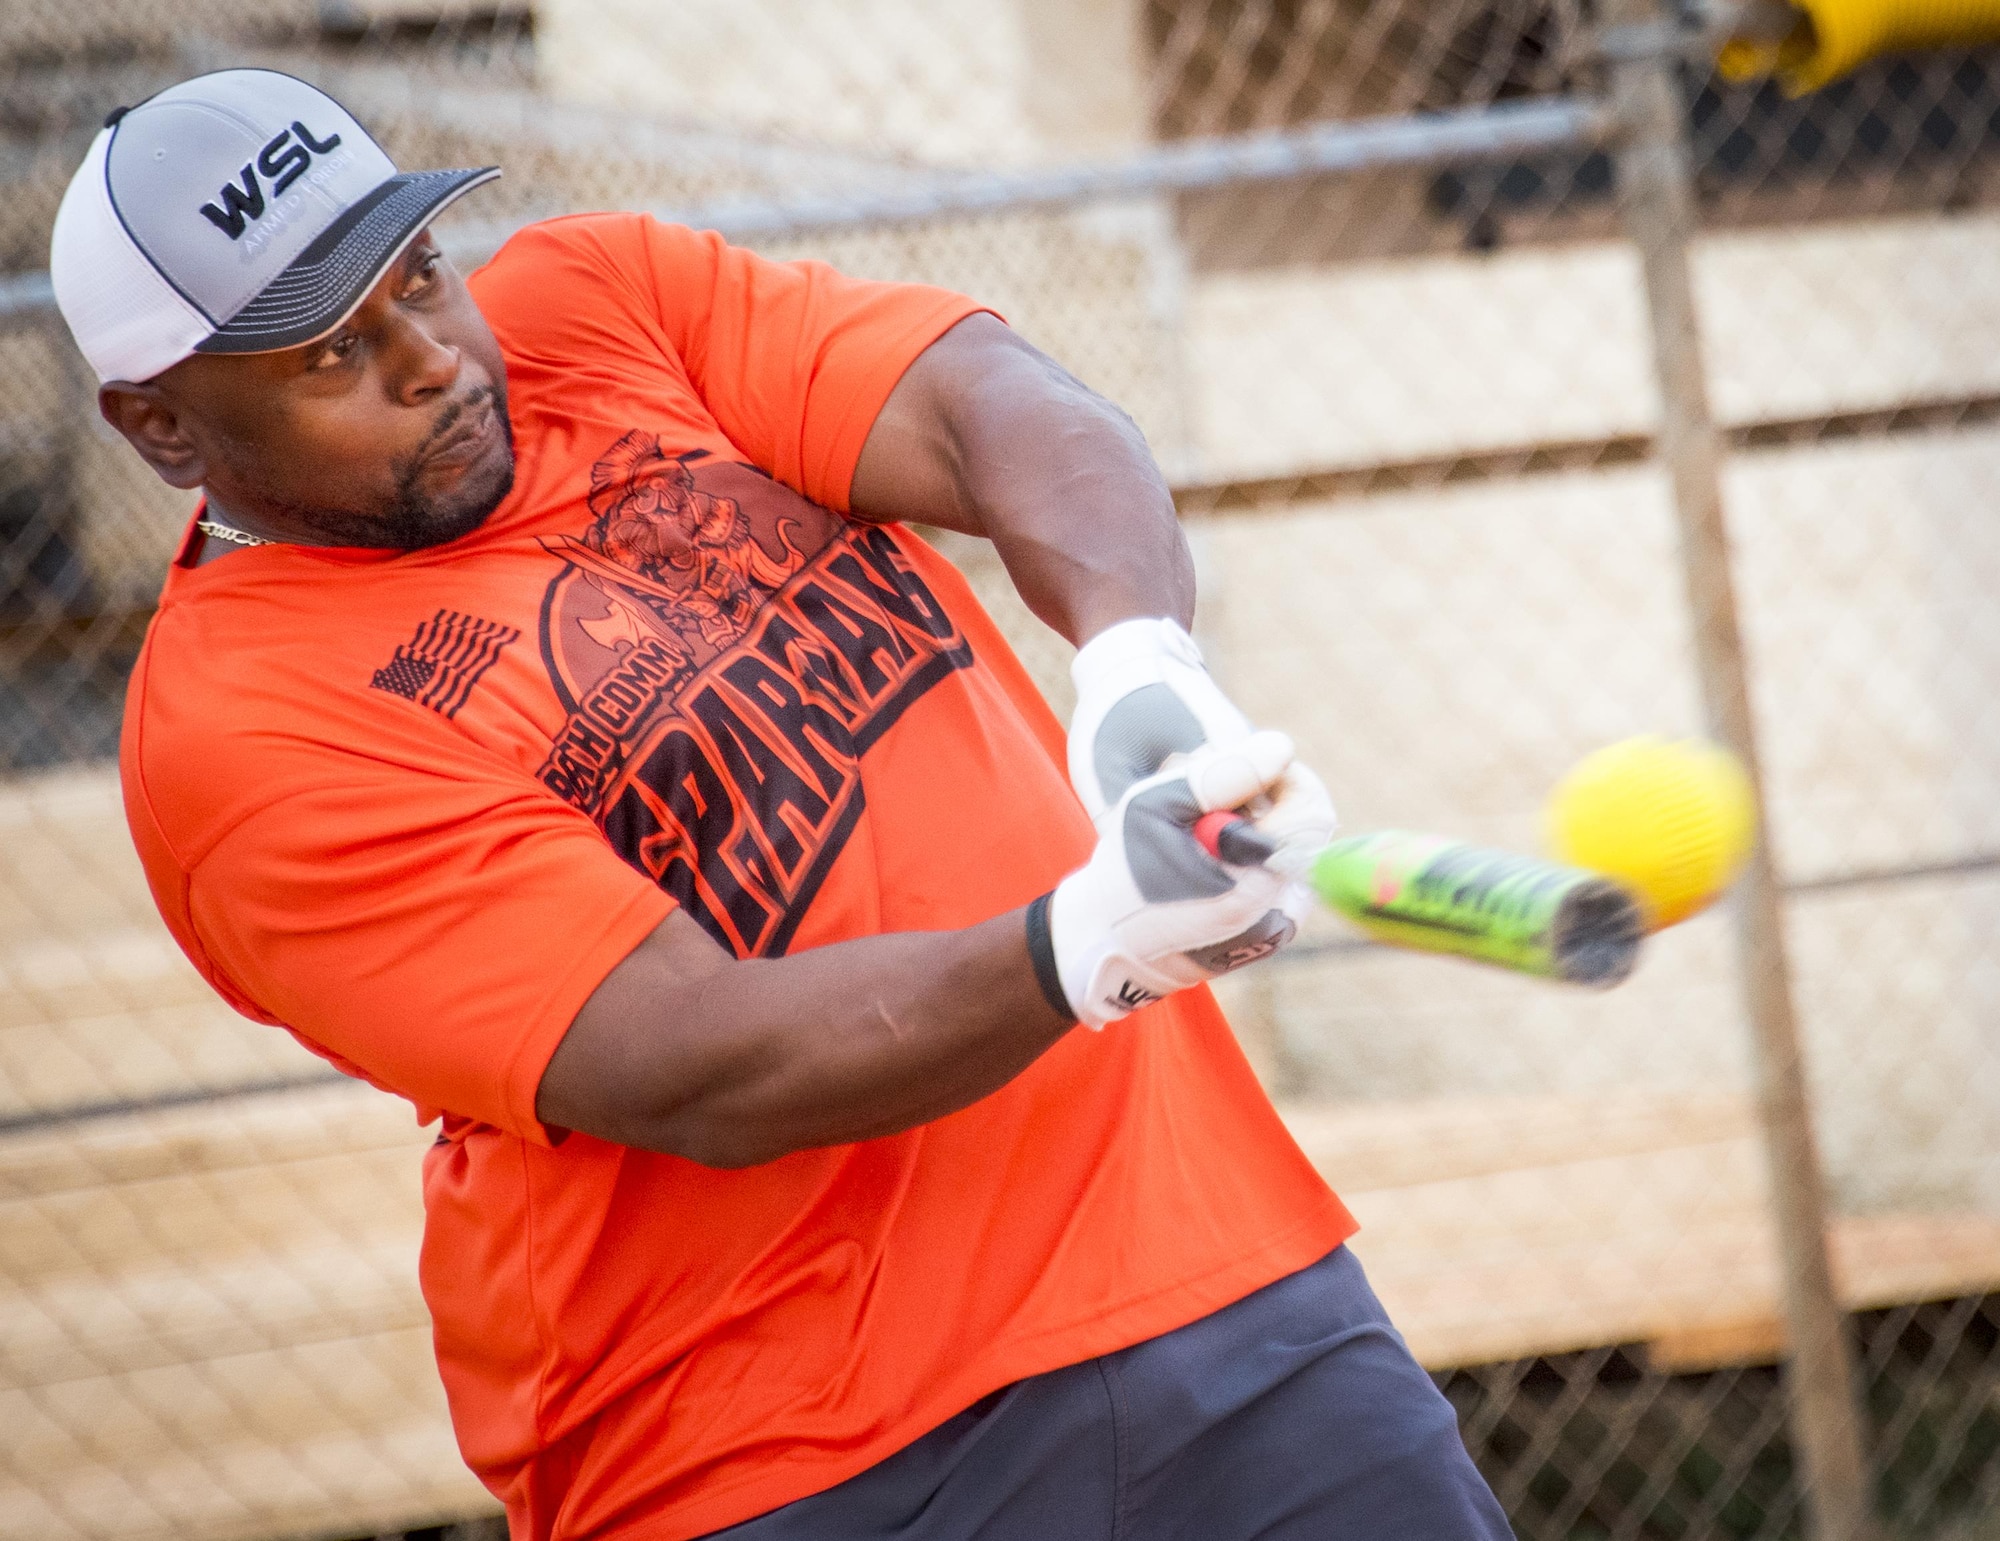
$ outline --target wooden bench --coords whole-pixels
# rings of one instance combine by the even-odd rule
[[[1653,1364],[1672,1372],[1772,1360],[1783,1354],[1778,1264],[1761,1143],[1748,1102],[1734,1096],[1624,1093],[1593,1098],[1484,1099],[1290,1110],[1293,1132],[1363,1223],[1354,1247],[1418,1357],[1432,1369],[1508,1360],[1608,1344],[1647,1344]],[[1862,1309],[2000,1291],[2000,1216],[1944,1212],[1840,1216],[1831,1236],[1836,1283],[1845,1306]]]
[[[416,1252],[422,1224],[417,1165],[430,1137],[398,1101],[352,1084],[53,1127],[0,1139],[0,1428],[7,1429],[10,1460],[0,1471],[0,1535],[46,1538],[200,1537],[223,1541],[396,1529],[489,1511],[491,1501],[459,1460],[431,1356],[428,1318],[416,1284]]]

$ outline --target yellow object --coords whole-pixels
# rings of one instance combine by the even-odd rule
[[[1756,832],[1755,794],[1741,763],[1729,750],[1702,740],[1671,741],[1649,735],[1624,741],[1592,753],[1563,778],[1551,795],[1546,812],[1547,839],[1555,859],[1609,876],[1635,891],[1653,931],[1677,923],[1710,904],[1736,876],[1750,852]]]
[[[2000,0],[1791,0],[1800,14],[1798,24],[1782,41],[1737,37],[1725,45],[1716,61],[1725,78],[1741,81],[1777,72],[1790,95],[1814,91],[1880,54],[1924,49],[1971,46],[2000,40]]]

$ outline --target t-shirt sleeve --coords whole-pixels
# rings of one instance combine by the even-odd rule
[[[828,508],[847,512],[853,473],[868,434],[894,387],[919,354],[960,320],[985,308],[964,296],[938,287],[858,280],[817,261],[776,262],[726,243],[719,235],[642,219],[645,264],[660,323],[694,387],[732,443],[775,478]]]
[[[525,778],[420,772],[354,755],[236,825],[198,863],[188,878],[188,916],[208,962],[244,998],[337,1062],[420,1106],[493,1125],[540,1143],[549,1140],[533,1109],[542,1073],[574,1016],[600,982],[669,914],[674,902],[616,855],[586,818]]]

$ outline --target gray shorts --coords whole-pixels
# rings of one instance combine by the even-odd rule
[[[1513,1541],[1505,1516],[1464,1449],[1452,1409],[1394,1331],[1352,1254],[1342,1247],[1321,1261],[1181,1329],[1109,1355],[1028,1379],[997,1391],[877,1465],[838,1486],[716,1534],[740,1541],[1242,1541]]]

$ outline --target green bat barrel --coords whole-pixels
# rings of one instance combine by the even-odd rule
[[[1315,858],[1308,878],[1322,900],[1381,941],[1404,947],[1456,954],[1531,974],[1603,988],[1620,983],[1633,969],[1645,930],[1640,908],[1625,888],[1595,873],[1426,835],[1391,830],[1332,842]]]

